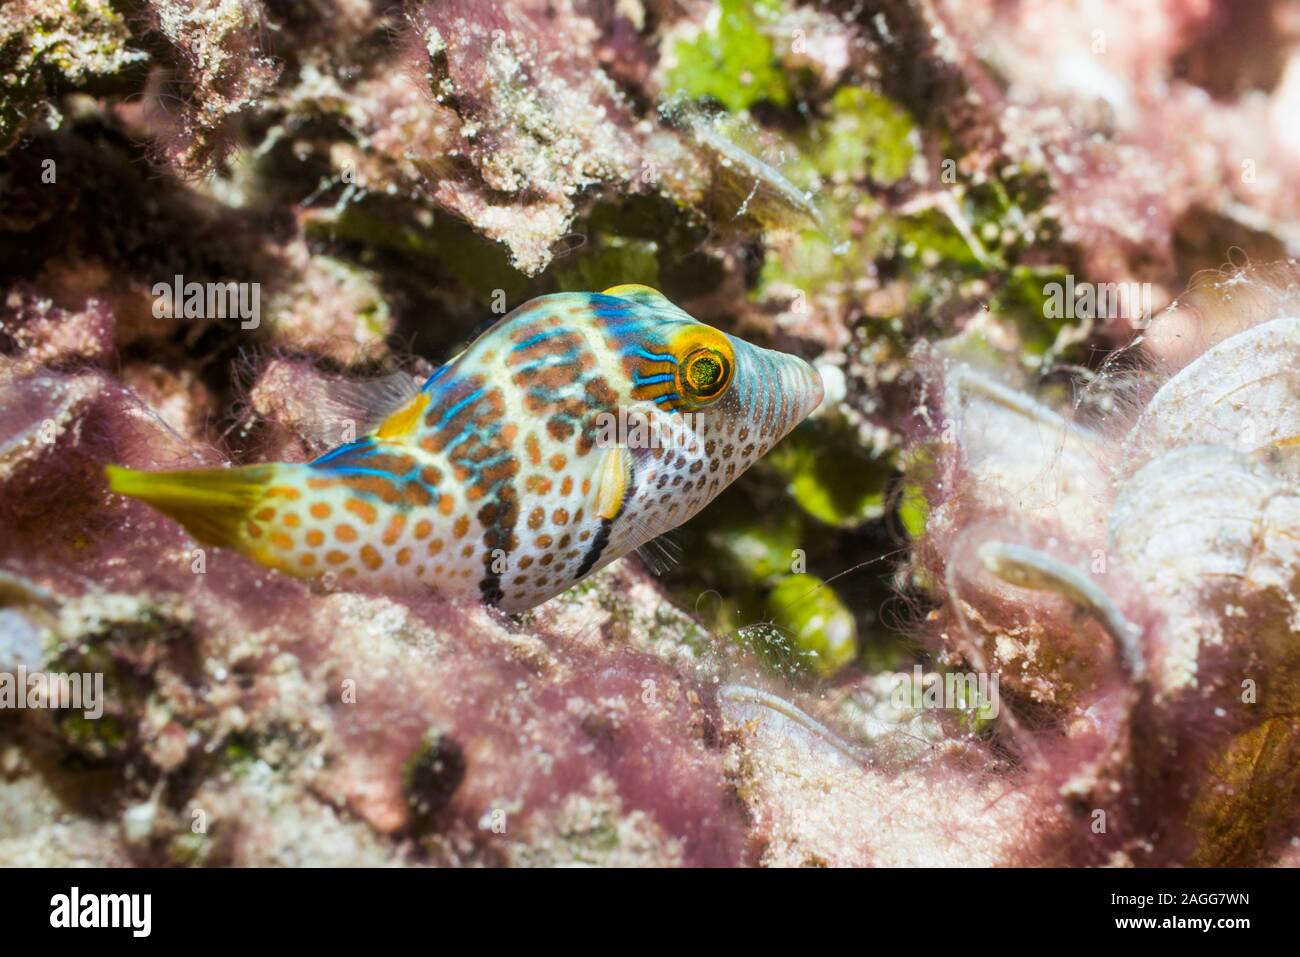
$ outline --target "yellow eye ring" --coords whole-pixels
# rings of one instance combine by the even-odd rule
[[[720,396],[729,384],[732,374],[732,363],[721,351],[705,346],[691,351],[680,363],[678,368],[679,390],[682,395],[694,401],[710,401]]]

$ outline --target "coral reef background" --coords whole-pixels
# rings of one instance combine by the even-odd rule
[[[104,673],[106,714],[92,721],[73,709],[0,710],[0,864],[1292,864],[1300,862],[1300,509],[1296,505],[1296,271],[1285,267],[1196,280],[1202,269],[1288,260],[1300,250],[1300,4],[1278,0],[892,0],[844,2],[657,0],[6,0],[0,7],[0,670]],[[307,458],[345,438],[349,380],[426,373],[506,312],[539,293],[649,283],[707,323],[815,361],[828,387],[825,407],[654,556],[620,562],[545,607],[514,619],[485,609],[312,588],[191,541],[177,525],[106,490],[104,462],[147,468]],[[893,676],[912,670],[999,673],[1003,706],[972,698],[942,712],[893,699]],[[258,284],[257,321],[160,312],[158,286],[181,282]],[[1067,282],[1145,290],[1099,309],[1058,308]]]

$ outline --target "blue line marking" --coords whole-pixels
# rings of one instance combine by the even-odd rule
[[[641,347],[638,346],[630,350],[625,350],[649,361],[676,363],[676,358],[669,354],[658,354],[652,353]]]
[[[439,428],[448,424],[452,418],[470,404],[477,401],[484,393],[484,388],[479,388],[454,404],[446,410],[439,420]]]
[[[330,474],[341,475],[353,475],[376,476],[389,481],[396,481],[397,477],[390,473],[374,469],[345,466],[328,470],[332,473]]]
[[[422,386],[421,391],[425,392],[429,391],[434,384],[450,369],[452,363],[447,363],[431,374]]]
[[[471,434],[469,430],[462,430],[459,434],[446,445],[443,450],[444,455],[448,454],[454,449],[468,439]]]
[[[537,333],[514,346],[512,350],[514,352],[523,350],[554,337],[566,331],[563,327],[560,327]]]
[[[572,386],[566,386],[556,389],[539,385],[529,386],[528,395],[536,400],[549,404],[555,404],[579,395],[578,391]]]
[[[563,354],[549,355],[517,367],[517,372],[531,372],[550,367],[572,364],[578,357],[575,351],[571,350]]]
[[[372,441],[367,437],[339,446],[308,463],[309,467],[319,467],[349,452],[364,448]]]
[[[670,382],[674,380],[674,375],[670,373],[662,373],[647,377],[641,377],[638,372],[633,374],[634,384],[638,386],[652,385],[666,382]]]

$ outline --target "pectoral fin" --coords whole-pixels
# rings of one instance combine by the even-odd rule
[[[633,471],[633,458],[631,453],[626,447],[617,446],[606,449],[597,468],[594,490],[596,512],[602,520],[613,521],[623,510],[632,487]]]

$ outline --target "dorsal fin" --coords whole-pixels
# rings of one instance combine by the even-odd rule
[[[298,426],[307,437],[321,446],[331,448],[371,433],[382,426],[396,412],[402,409],[419,393],[419,384],[410,374],[399,372],[370,380],[318,379],[304,384],[296,397],[306,411]]]
[[[418,392],[393,412],[378,426],[374,433],[377,438],[400,443],[414,433],[420,423],[421,418],[430,401],[429,393]]]
[[[654,288],[641,284],[621,284],[603,290],[601,294],[631,301],[655,311],[671,314],[675,317],[696,320]]]

